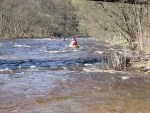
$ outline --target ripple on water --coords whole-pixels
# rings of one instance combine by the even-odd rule
[[[149,113],[150,109],[150,76],[137,76],[130,74],[127,72],[111,70],[103,70],[103,67],[101,63],[102,60],[99,55],[101,52],[104,44],[99,42],[91,41],[91,39],[82,38],[78,39],[82,48],[76,49],[68,49],[66,45],[70,43],[71,39],[67,39],[70,40],[65,42],[55,39],[56,40],[50,40],[46,39],[42,40],[11,40],[11,43],[10,43],[5,40],[5,45],[0,50],[9,52],[1,57],[0,64],[0,113],[15,113],[13,112],[21,113],[138,113]],[[42,50],[48,50],[48,52],[52,51],[52,53],[48,53],[44,54]],[[26,47],[23,47],[23,45],[27,45],[31,46],[30,48]],[[19,47],[13,47],[15,43]]]

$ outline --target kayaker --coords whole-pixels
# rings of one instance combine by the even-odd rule
[[[78,44],[77,43],[76,36],[73,36],[72,39],[70,46],[77,46]]]
[[[63,41],[66,41],[66,39],[67,38],[63,37]]]
[[[55,37],[53,35],[49,38],[54,39]]]

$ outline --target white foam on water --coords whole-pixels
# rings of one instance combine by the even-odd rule
[[[66,66],[65,68],[64,66],[63,69],[67,70]]]
[[[84,68],[83,70],[87,72],[102,72],[102,70],[91,68]]]
[[[125,74],[130,74],[128,72],[124,71],[111,70],[105,70],[102,72],[106,72],[114,74],[116,73]]]
[[[34,65],[30,66],[31,69],[35,69],[36,67],[36,65]]]
[[[102,72],[106,72],[111,73],[113,74],[118,72],[114,70],[105,70]]]
[[[150,66],[147,66],[146,69],[150,69]]]
[[[95,66],[91,64],[85,64],[85,66],[88,66],[82,70],[85,70],[83,71],[90,72],[102,72],[103,70],[98,68]]]
[[[4,71],[12,72],[12,70],[8,68],[4,68],[6,69],[0,69],[0,72],[6,72]]]
[[[122,76],[121,78],[122,80],[126,80],[130,78],[129,76]]]
[[[78,50],[72,50],[75,51],[80,51]]]
[[[112,70],[106,70],[95,67],[89,67],[82,69],[87,72],[101,72],[101,73],[105,72],[113,74],[118,73],[127,74],[127,72],[120,71]],[[122,78],[125,79],[125,77]]]
[[[107,70],[101,69],[94,67],[96,68],[93,67],[91,68],[84,68],[83,70],[87,72],[99,72],[102,73],[104,72],[113,73],[111,74],[116,73],[118,72],[114,70]]]
[[[102,51],[95,51],[95,53],[102,54],[104,52]]]
[[[30,47],[32,46],[25,45],[21,45],[15,44],[14,47]]]
[[[90,64],[85,64],[85,66],[93,66]]]
[[[18,68],[20,69],[22,66],[20,64]]]
[[[52,51],[44,50],[44,53],[57,53],[61,51]]]
[[[83,71],[90,72],[106,72],[114,74],[117,73],[126,74],[130,74],[127,72],[122,71],[110,70],[105,70],[101,68],[98,68],[98,67],[91,64],[85,64],[85,66],[88,66],[82,70],[85,70]],[[125,79],[124,77],[123,79]]]

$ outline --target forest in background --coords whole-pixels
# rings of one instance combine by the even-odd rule
[[[0,36],[1,38],[5,38],[28,37],[46,37],[52,35],[52,34],[57,35],[72,35],[77,33],[77,28],[78,22],[75,9],[72,4],[70,0],[21,0],[0,0]]]
[[[148,51],[150,48],[146,48],[149,41],[149,30],[150,26],[149,17],[150,12],[149,11],[149,4],[136,4],[120,3],[100,2],[98,3],[93,1],[83,0],[25,0],[27,1],[21,0],[0,0],[0,38],[14,38],[27,37],[31,38],[38,37],[48,37],[51,35],[62,36],[66,36],[77,35],[94,37],[100,39],[104,39],[107,41],[112,42],[113,39],[115,44],[121,40],[121,45],[125,44],[131,47],[140,51]]]

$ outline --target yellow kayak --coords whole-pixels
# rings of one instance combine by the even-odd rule
[[[70,48],[79,48],[79,46],[77,45],[69,45]]]

